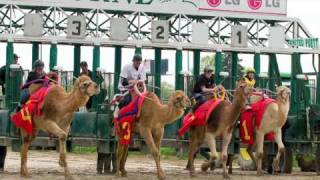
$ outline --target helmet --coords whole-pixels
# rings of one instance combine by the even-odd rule
[[[136,54],[133,56],[133,60],[136,61],[142,61],[142,56],[140,54]]]
[[[36,60],[34,63],[34,67],[36,68],[37,67],[44,67],[44,65],[43,61],[40,60]]]
[[[251,73],[255,73],[255,69],[250,67],[249,67],[245,69],[244,72],[246,74]]]

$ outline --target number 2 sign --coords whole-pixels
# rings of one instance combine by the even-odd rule
[[[86,26],[85,17],[83,16],[69,16],[68,18],[67,33],[67,37],[70,38],[76,38],[80,39],[85,38],[85,32]]]
[[[153,21],[152,24],[152,42],[161,43],[167,43],[168,41],[168,36],[169,26],[168,21],[162,20],[158,21]]]
[[[232,31],[231,35],[232,33],[231,43],[232,47],[247,47],[247,28],[246,26],[236,25],[232,27]]]

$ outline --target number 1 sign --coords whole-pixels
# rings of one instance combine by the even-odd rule
[[[236,25],[232,27],[232,31],[231,46],[234,47],[247,47],[247,28],[246,26]]]
[[[152,42],[159,43],[168,43],[168,38],[169,26],[168,21],[162,20],[158,21],[153,21],[152,24]]]
[[[69,16],[68,18],[67,35],[68,38],[74,38],[81,39],[85,38],[85,32],[86,26],[85,17],[83,16]]]

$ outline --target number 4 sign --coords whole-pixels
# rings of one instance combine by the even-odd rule
[[[67,37],[70,38],[76,38],[81,39],[85,38],[85,32],[86,26],[85,17],[83,16],[69,16],[68,18],[67,33]]]
[[[158,21],[153,21],[152,24],[152,42],[161,43],[167,43],[168,41],[169,24],[168,21],[162,20]]]
[[[232,27],[232,31],[231,46],[234,47],[247,47],[247,28],[246,26],[236,25]]]

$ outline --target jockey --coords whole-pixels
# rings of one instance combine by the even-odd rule
[[[254,78],[255,74],[255,69],[250,67],[249,67],[244,70],[244,78],[243,76],[242,81],[246,82],[249,87],[255,88],[255,86],[256,82]],[[251,109],[250,103],[251,104],[249,95],[246,102],[246,106],[245,109]]]
[[[255,69],[253,68],[248,67],[250,68],[246,68],[244,72],[245,73],[243,79],[243,81],[247,83],[247,85],[251,87],[255,87],[255,84],[256,82],[254,78],[255,74]]]
[[[214,90],[215,85],[214,81],[214,77],[213,70],[210,66],[206,66],[204,69],[204,73],[200,75],[200,76],[197,80],[193,89],[193,95],[195,99],[197,102],[193,107],[191,111],[194,112],[195,112],[196,109],[207,100],[206,96],[211,95],[213,95],[209,93],[212,93]]]
[[[144,67],[142,63],[142,58],[140,54],[137,54],[133,56],[132,63],[125,65],[122,70],[120,75],[120,79],[118,87],[122,94],[126,94],[123,99],[124,100],[121,100],[118,106],[119,108],[120,109],[124,107],[130,103],[131,101],[131,96],[128,92],[132,87],[134,85],[140,81],[146,81],[146,73]],[[114,114],[117,116],[117,113]]]

